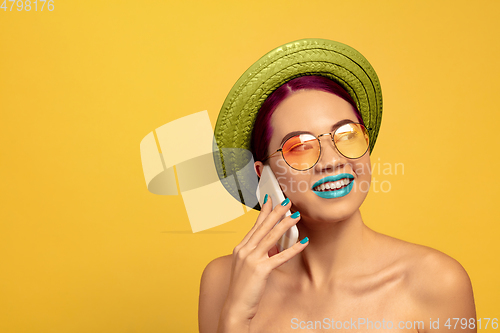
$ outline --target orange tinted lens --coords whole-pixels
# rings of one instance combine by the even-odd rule
[[[318,140],[313,135],[307,134],[302,134],[289,138],[284,144],[282,150],[283,156],[288,165],[297,170],[306,170],[311,168],[318,160],[320,152],[320,148]]]
[[[365,127],[360,124],[351,123],[342,126],[337,129],[334,135],[334,141],[336,146],[340,153],[349,158],[358,158],[364,155],[368,148],[369,144],[369,140],[368,133]]]

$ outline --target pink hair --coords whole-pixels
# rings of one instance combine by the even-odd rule
[[[253,155],[254,161],[261,161],[268,156],[268,149],[272,134],[272,129],[270,125],[271,116],[280,103],[293,93],[302,90],[316,90],[328,92],[338,96],[352,105],[359,123],[364,124],[363,120],[352,97],[338,84],[332,80],[322,76],[303,76],[293,79],[276,89],[265,101],[258,112],[251,137],[251,150]]]

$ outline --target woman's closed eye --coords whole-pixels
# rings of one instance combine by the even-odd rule
[[[288,152],[298,153],[314,149],[314,145],[311,143],[306,142],[304,143],[299,143],[294,145],[288,149]]]
[[[338,137],[337,136],[337,141],[346,141],[354,139],[357,137],[357,133],[353,132],[351,133],[349,133],[343,134]]]

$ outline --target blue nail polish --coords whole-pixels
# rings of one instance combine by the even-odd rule
[[[291,216],[293,219],[298,218],[300,215],[299,211],[296,212],[291,215]]]
[[[265,204],[267,202],[268,198],[268,194],[266,194],[264,198],[264,200],[263,204]]]
[[[308,242],[308,237],[305,237],[304,239],[299,242],[302,244],[304,244]]]
[[[282,206],[286,206],[290,201],[289,198],[286,198],[281,204]]]

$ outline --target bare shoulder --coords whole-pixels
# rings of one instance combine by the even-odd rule
[[[200,284],[199,307],[198,315],[199,325],[199,330],[201,333],[208,332],[216,332],[218,323],[218,320],[228,292],[231,274],[232,256],[228,255],[213,259],[205,268],[202,275]]]
[[[419,301],[430,306],[442,303],[449,303],[457,301],[464,301],[467,299],[472,299],[472,287],[470,279],[466,271],[458,261],[451,257],[437,250],[428,247],[412,244],[416,247],[414,251],[415,264],[413,266],[410,277],[416,282],[418,281],[421,283],[413,283],[413,293]]]
[[[456,289],[468,289],[471,285],[469,277],[463,266],[458,261],[444,253],[435,249],[425,246],[412,243],[381,234],[378,234],[388,253],[389,252],[394,253],[393,260],[401,263],[406,267],[405,272],[409,280],[420,281],[420,283],[411,284],[418,289],[418,294],[422,297],[431,296],[436,294],[445,293],[450,290],[456,291]]]
[[[429,247],[415,244],[385,236],[390,247],[397,251],[396,258],[405,268],[408,295],[419,310],[420,315],[433,318],[442,317],[470,318],[475,317],[475,308],[471,281],[465,269],[457,260],[442,252]]]
[[[201,280],[201,287],[206,286],[210,288],[218,287],[219,288],[223,286],[225,281],[229,282],[231,271],[232,259],[232,255],[227,255],[215,259],[210,262],[206,267],[203,272]]]

